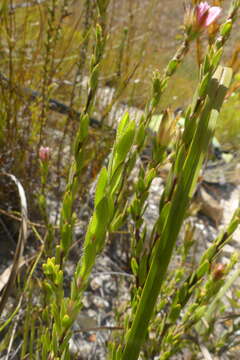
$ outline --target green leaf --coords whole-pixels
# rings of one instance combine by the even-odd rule
[[[114,172],[111,176],[111,179],[109,185],[109,192],[112,196],[115,193],[121,181],[122,175],[123,166],[123,162],[119,164],[117,168],[115,168]]]
[[[240,220],[238,219],[234,219],[230,224],[227,230],[228,237],[232,235],[238,227],[240,222]]]
[[[142,288],[144,284],[147,276],[148,266],[148,260],[149,258],[147,254],[143,254],[139,263],[139,269],[138,271],[139,283]]]
[[[143,178],[139,177],[138,181],[136,185],[137,190],[139,193],[143,193],[145,190],[145,183]]]
[[[171,75],[176,69],[178,64],[178,60],[174,59],[172,59],[168,64],[166,71],[167,75],[167,76],[171,76]]]
[[[88,242],[88,244],[85,244],[84,251],[84,256],[82,259],[81,267],[79,276],[81,279],[85,279],[91,272],[97,253],[95,238],[93,236]],[[84,286],[82,283],[81,286]]]
[[[206,259],[200,266],[197,271],[197,277],[200,278],[202,277],[209,272],[210,266],[210,264]]]
[[[208,248],[204,253],[200,261],[200,264],[203,264],[206,260],[210,262],[211,262],[213,256],[216,252],[217,248],[216,244],[214,244]]]
[[[117,141],[114,147],[113,152],[113,158],[111,161],[110,172],[111,170],[111,176],[116,170],[126,159],[128,153],[133,143],[135,134],[135,121],[131,121],[124,130],[121,130],[121,135],[118,136]]]
[[[147,173],[145,177],[145,187],[148,189],[150,186],[153,180],[156,176],[157,173],[155,168],[151,168],[153,169],[150,169]]]
[[[70,315],[65,314],[61,320],[62,321],[62,325],[65,329],[70,327],[72,323],[72,321],[70,317],[68,316]]]
[[[65,255],[69,249],[72,242],[73,235],[72,232],[72,225],[67,223],[63,225],[61,231],[61,248],[63,251]]]
[[[180,288],[178,292],[178,296],[180,303],[180,304],[184,304],[188,293],[188,284],[185,282]]]
[[[220,32],[222,36],[225,36],[229,34],[232,28],[232,24],[233,25],[231,21],[228,22],[223,24],[220,28]]]
[[[106,193],[106,189],[108,178],[107,168],[103,167],[100,173],[97,184],[96,188],[95,197],[95,208]]]
[[[112,219],[111,227],[110,231],[113,232],[118,230],[123,224],[127,216],[127,214],[126,209],[121,213],[116,216],[115,214],[113,221]]]
[[[88,134],[89,122],[89,116],[90,115],[86,114],[85,115],[81,117],[80,122],[79,135],[80,135],[79,137],[80,141],[83,141],[86,137]]]
[[[153,90],[151,104],[153,108],[155,108],[159,102],[161,94],[161,93],[163,89],[166,85],[167,83],[167,79],[165,78],[162,80],[160,80],[160,76],[158,72],[156,72],[154,73],[153,84]]]
[[[193,315],[194,321],[196,322],[203,318],[203,317],[206,312],[207,306],[205,305],[201,305],[203,306],[198,307]]]
[[[94,235],[95,239],[97,237],[101,237],[105,230],[107,222],[108,222],[109,216],[108,198],[105,195],[100,201],[97,206],[95,210],[92,218],[89,225],[86,237],[90,240]]]
[[[67,191],[64,196],[63,203],[62,214],[63,218],[65,221],[69,221],[71,219],[72,213],[72,194],[68,191]]]
[[[58,350],[58,337],[60,337],[60,333],[59,335],[56,328],[56,321],[53,325],[52,336],[52,343],[51,341],[52,349],[54,354],[57,354]]]
[[[119,124],[117,131],[116,139],[118,142],[119,137],[122,136],[123,133],[130,120],[129,118],[129,114],[127,111],[122,118]]]
[[[55,302],[51,304],[51,311],[53,318],[54,316],[55,325],[54,323],[56,331],[59,336],[61,335],[61,329],[62,331],[61,322],[60,316],[59,309],[56,303]]]
[[[119,345],[116,353],[116,360],[121,360],[122,351],[122,347],[123,346]]]
[[[140,125],[136,132],[136,137],[135,142],[140,148],[143,144],[146,136],[146,129],[144,124],[140,124]]]
[[[99,64],[97,64],[92,71],[90,77],[90,88],[94,90],[96,89],[98,84],[99,70]]]
[[[223,48],[220,48],[214,55],[211,60],[212,62],[213,67],[216,68],[218,65],[222,56],[223,52]]]
[[[199,76],[203,77],[206,73],[208,73],[210,69],[210,62],[209,55],[206,55],[202,66],[201,69],[201,75]]]
[[[105,196],[98,204],[95,210],[87,231],[85,242],[86,247],[91,244],[94,239],[95,253],[99,252],[104,242],[106,234],[107,226],[107,225],[109,221],[109,213],[108,198]],[[95,257],[93,253],[93,255],[93,260]]]
[[[137,276],[138,274],[138,262],[137,264],[136,258],[133,257],[131,260],[131,268],[134,275]]]
[[[184,143],[183,146],[182,144],[178,150],[178,151],[174,167],[174,170],[175,174],[181,173],[185,159],[186,159],[186,151]]]
[[[203,78],[201,82],[201,86],[200,86],[198,94],[199,94],[199,97],[205,96],[206,93],[208,88],[209,83],[211,76],[211,74],[207,73]]]
[[[157,229],[158,229],[158,233],[161,234],[161,232],[162,232],[168,218],[169,212],[171,205],[170,201],[169,203],[168,201],[164,206],[162,210],[161,211],[160,216],[158,220],[158,224]]]
[[[114,208],[114,196],[112,194],[108,194],[108,215],[109,221],[111,221],[113,217],[115,209]]]
[[[130,149],[133,143],[135,132],[135,121],[131,121],[127,127],[124,132],[119,139],[116,145],[116,152],[118,155],[118,159],[119,159],[123,160],[126,156]]]
[[[181,310],[181,306],[180,304],[176,304],[175,306],[174,304],[170,312],[168,317],[171,322],[175,322],[179,317]]]

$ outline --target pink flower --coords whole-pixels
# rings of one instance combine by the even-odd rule
[[[40,160],[44,161],[48,161],[50,159],[51,153],[51,149],[49,147],[45,147],[41,146],[39,150],[39,156]]]
[[[199,27],[207,27],[213,23],[219,16],[222,10],[220,7],[216,6],[212,6],[212,7],[206,2],[201,2],[200,4],[195,7],[197,23]]]

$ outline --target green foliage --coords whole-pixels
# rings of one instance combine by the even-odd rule
[[[235,344],[233,339],[239,328],[239,323],[233,323],[232,328],[219,335],[215,335],[216,314],[224,314],[226,299],[235,310],[239,308],[239,291],[235,290],[233,299],[228,299],[228,291],[239,275],[235,253],[226,267],[218,266],[217,259],[222,249],[231,239],[240,222],[240,210],[236,210],[227,228],[223,230],[189,270],[188,261],[196,241],[194,227],[185,222],[194,193],[199,184],[199,176],[215,132],[222,141],[239,143],[236,134],[240,124],[237,115],[239,104],[238,87],[224,100],[232,80],[232,68],[220,64],[225,44],[228,40],[240,6],[240,1],[233,1],[225,21],[212,35],[209,29],[209,46],[198,60],[200,67],[198,72],[191,58],[188,63],[196,76],[186,75],[189,70],[184,61],[195,40],[201,42],[201,31],[193,36],[184,29],[177,50],[167,63],[164,59],[150,64],[158,69],[153,72],[151,87],[144,77],[149,68],[148,58],[142,51],[149,46],[147,39],[138,49],[133,46],[135,13],[137,2],[129,2],[129,22],[117,35],[109,19],[115,12],[110,0],[85,1],[78,4],[78,11],[74,11],[74,4],[68,0],[51,0],[38,5],[26,4],[22,7],[3,1],[0,7],[0,50],[2,55],[0,63],[0,142],[4,172],[14,172],[23,182],[30,198],[31,213],[39,212],[37,225],[34,221],[28,222],[34,242],[34,256],[24,264],[28,271],[20,273],[19,244],[16,251],[14,268],[19,278],[14,295],[17,306],[6,308],[0,328],[1,334],[0,351],[10,351],[14,342],[21,344],[21,359],[70,359],[69,342],[73,334],[73,325],[83,307],[83,297],[98,256],[106,249],[114,234],[124,228],[127,233],[129,269],[133,278],[129,301],[120,312],[118,320],[123,332],[109,340],[109,359],[124,360],[143,358],[167,359],[188,347],[197,357],[203,341],[211,352],[218,355],[225,351],[225,343]],[[66,283],[68,261],[75,242],[75,224],[82,219],[80,214],[92,182],[96,179],[96,184],[93,205],[83,232],[81,253],[76,261],[72,278]],[[111,129],[104,119],[125,90],[134,104],[134,91],[144,94],[141,107],[145,108],[140,119],[135,119],[130,112],[125,112],[115,129]],[[166,163],[170,166],[159,201],[157,218],[150,229],[145,217],[150,188]],[[103,109],[103,121],[95,119],[99,87],[105,76],[116,87],[113,100]],[[163,109],[166,104],[172,103],[172,96],[187,84],[188,92],[183,105],[189,104],[181,118],[169,108]],[[38,158],[39,148],[44,144],[52,147],[52,158],[45,161]],[[145,146],[152,143],[151,153],[145,165],[138,165]],[[144,21],[150,21],[154,14],[155,2],[149,1]],[[51,215],[51,199],[56,196],[55,223]],[[137,80],[140,76],[140,85],[131,85],[131,79]],[[70,105],[68,106],[55,100],[55,95]],[[83,15],[77,21],[75,12]],[[132,177],[132,172],[137,169],[138,174]],[[221,120],[217,120],[222,107]],[[196,88],[192,98],[193,83]],[[175,258],[179,261],[171,267]],[[4,292],[5,302],[9,294]],[[184,239],[179,239],[180,230]],[[52,110],[59,112],[54,116]]]

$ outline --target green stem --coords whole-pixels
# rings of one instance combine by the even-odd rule
[[[152,263],[133,322],[132,326],[128,335],[126,345],[122,355],[121,360],[137,360],[139,353],[147,332],[148,325],[154,310],[160,290],[166,276],[167,270],[177,238],[179,232],[191,197],[193,188],[195,187],[201,166],[210,140],[212,136],[219,110],[231,78],[231,71],[226,69],[220,72],[217,79],[213,78],[207,99],[187,157],[183,167],[182,174],[179,179],[177,187],[172,200],[167,218],[162,233],[161,240],[159,237],[157,242]]]

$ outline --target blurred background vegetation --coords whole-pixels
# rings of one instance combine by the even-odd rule
[[[6,25],[1,31],[0,50],[1,56],[0,67],[2,72],[9,73],[16,84],[27,86],[40,91],[47,85],[48,89],[48,94],[69,103],[73,102],[74,107],[79,109],[84,102],[86,95],[81,86],[83,76],[88,74],[90,57],[93,45],[93,33],[92,29],[96,21],[96,5],[94,1],[87,0],[83,1],[63,1],[61,6],[55,1],[43,1],[37,4],[33,1],[22,1],[3,1],[6,7],[13,8],[7,16],[3,6],[2,24]],[[117,91],[118,101],[143,109],[145,105],[151,81],[153,71],[157,69],[162,71],[174,52],[176,47],[182,40],[183,32],[181,27],[184,13],[184,2],[163,0],[161,2],[154,0],[112,0],[109,5],[107,18],[104,26],[108,34],[104,56],[101,68],[100,86],[113,86]],[[237,112],[239,96],[239,62],[240,38],[239,31],[233,31],[234,35],[228,44],[225,54],[225,59],[228,64],[234,66],[235,76],[234,84],[224,107],[218,129],[217,136],[220,143],[229,144],[235,146],[240,142],[237,134],[239,127],[239,117]],[[198,69],[195,43],[193,45],[183,65],[171,81],[160,105],[161,110],[169,106],[173,109],[186,107],[196,85]],[[202,36],[198,45],[202,56],[207,45],[216,30],[217,24],[209,28],[209,33]],[[229,8],[230,0],[223,1],[212,1],[213,5],[221,5],[225,9]],[[48,38],[53,38],[51,44],[51,51],[48,51]],[[51,15],[50,6],[59,8]],[[38,130],[33,126],[33,137]],[[73,97],[73,83],[76,88]],[[48,71],[47,82],[45,75]],[[46,61],[46,52],[48,56]]]

